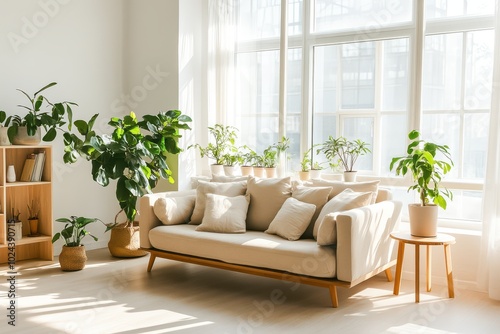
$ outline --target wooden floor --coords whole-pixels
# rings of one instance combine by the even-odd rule
[[[110,256],[107,249],[88,251],[89,260],[85,269],[78,272],[61,272],[58,263],[30,269],[20,269],[17,277],[16,328],[7,324],[8,289],[5,266],[0,268],[1,290],[0,333],[192,333],[437,333],[498,333],[500,326],[500,303],[488,299],[485,294],[455,289],[456,299],[448,299],[446,286],[434,285],[432,293],[421,292],[421,304],[414,304],[413,282],[403,280],[399,297],[392,294],[393,282],[387,282],[383,273],[351,289],[338,288],[340,305],[338,309],[331,308],[328,289],[295,285],[281,281],[158,259],[151,273],[146,272],[148,256],[136,259],[115,259]]]

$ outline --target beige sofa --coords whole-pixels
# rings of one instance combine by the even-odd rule
[[[147,270],[150,271],[157,257],[197,264],[329,288],[333,307],[338,307],[336,286],[351,287],[383,271],[392,280],[390,268],[395,264],[395,245],[389,234],[398,227],[402,203],[391,200],[391,193],[387,190],[378,188],[378,182],[345,183],[332,181],[314,180],[305,185],[295,185],[289,178],[275,179],[261,179],[250,177],[249,181],[219,182],[201,182],[196,189],[147,195],[141,198],[139,210],[141,248],[151,253]]]

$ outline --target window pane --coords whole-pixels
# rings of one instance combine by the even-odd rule
[[[280,33],[280,21],[281,17],[280,0],[242,0],[238,2],[238,31],[237,35],[239,41],[276,37],[279,37]]]
[[[375,42],[366,42],[360,43],[343,44],[341,48],[341,61],[342,83],[342,109],[365,109],[374,107],[375,81]]]
[[[407,106],[408,84],[409,78],[408,63],[409,41],[408,39],[396,39],[383,42],[384,57],[383,62],[383,82],[382,109],[385,111],[397,111],[406,110]]]
[[[422,121],[421,139],[441,145],[447,145],[450,147],[450,151],[454,166],[446,177],[456,178],[461,173],[460,158],[460,116],[456,114],[434,114],[426,115],[424,114]]]
[[[465,74],[465,109],[489,109],[491,104],[491,92],[493,60],[494,32],[491,30],[486,30],[467,33],[466,63]]]
[[[469,179],[481,179],[485,177],[487,155],[489,124],[489,114],[485,113],[479,114],[466,114],[464,121],[464,150],[463,177]]]
[[[380,145],[381,149],[381,165],[380,170],[382,175],[390,173],[390,164],[393,157],[402,156],[405,154],[407,146],[405,139],[407,136],[407,115],[390,115],[390,116],[381,116],[381,127],[380,131],[381,135],[381,141]]]
[[[303,2],[302,0],[288,0],[288,4],[289,4],[287,13],[288,19],[288,35],[292,36],[293,35],[298,35],[302,34]],[[242,0],[247,1],[249,0]]]
[[[428,19],[436,19],[450,17],[484,15],[494,15],[495,9],[495,0],[452,0],[454,1],[446,0],[426,0],[425,7],[425,14]]]
[[[460,109],[461,103],[462,61],[462,32],[453,34],[426,36],[423,64],[423,77],[422,106],[424,110],[455,110]]]
[[[350,29],[359,31],[362,34],[368,34],[382,27],[399,23],[410,22],[412,19],[412,0],[391,1],[369,0],[314,0],[314,31],[319,32]]]
[[[345,137],[350,140],[355,140],[359,139],[367,143],[368,143],[368,148],[373,152],[373,146],[374,140],[373,136],[374,120],[372,117],[363,117],[365,118],[357,117],[349,117],[344,120],[343,131]],[[368,154],[360,156],[359,157],[354,166],[354,170],[373,170],[373,153],[368,153]]]
[[[481,221],[482,215],[482,206],[483,196],[482,192],[478,191],[469,191],[451,190],[453,194],[453,200],[447,200],[447,209],[445,210],[439,209],[439,218],[451,219],[475,221]]]
[[[300,170],[300,162],[301,158],[300,153],[300,140],[302,129],[301,127],[302,113],[302,48],[297,48],[288,50],[287,93],[287,101],[286,107],[287,111],[286,130],[287,137],[291,139],[290,147],[287,153],[287,170],[288,172]]]
[[[332,45],[328,46],[314,47],[314,107],[315,113],[335,112],[337,109],[336,103],[337,85],[338,74],[337,76],[338,66],[338,53],[339,47],[337,46]]]

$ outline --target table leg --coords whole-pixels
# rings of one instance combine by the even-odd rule
[[[427,245],[426,248],[427,248],[426,269],[427,290],[427,292],[430,292],[431,290],[431,263],[432,257],[431,250],[432,252],[430,245]]]
[[[420,245],[416,244],[415,247],[415,302],[418,303],[419,303],[419,284],[420,286],[419,277],[420,257]]]
[[[445,243],[444,248],[445,256],[446,268],[446,272],[448,284],[448,292],[449,298],[454,298],[454,286],[452,272],[451,251],[450,245]]]
[[[400,290],[402,271],[402,266],[403,262],[404,254],[405,243],[403,241],[399,241],[398,246],[398,251],[396,269],[394,288],[393,293],[394,295],[398,295]]]

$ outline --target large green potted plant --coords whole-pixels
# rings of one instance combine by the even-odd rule
[[[74,271],[83,269],[87,260],[85,247],[82,243],[83,238],[87,236],[92,237],[96,242],[99,238],[89,233],[86,229],[88,225],[98,221],[104,223],[97,218],[90,218],[74,216],[70,216],[69,218],[59,218],[55,220],[59,222],[65,223],[64,228],[53,236],[52,243],[54,243],[62,237],[64,239],[64,243],[59,259],[60,266],[63,271]]]
[[[440,145],[419,139],[420,133],[416,130],[412,130],[408,136],[410,142],[407,148],[407,155],[393,158],[390,165],[391,172],[395,167],[396,175],[405,175],[409,173],[414,183],[407,191],[414,190],[418,192],[420,201],[419,203],[409,204],[410,227],[412,235],[424,237],[432,237],[436,235],[437,231],[437,226],[438,206],[445,210],[447,206],[446,198],[453,199],[453,193],[445,188],[440,188],[440,183],[444,175],[450,171],[453,165],[453,162],[447,145]],[[442,160],[437,157],[438,153],[442,156]]]
[[[344,169],[344,181],[355,181],[357,171],[354,170],[355,163],[360,156],[371,152],[367,143],[359,139],[353,140],[349,140],[342,136],[335,138],[334,139],[331,135],[321,146],[317,151],[317,153],[323,153],[330,163],[330,165],[342,165]]]
[[[56,138],[58,129],[64,131],[61,127],[66,123],[67,116],[68,129],[71,130],[72,118],[72,112],[71,105],[76,105],[75,103],[66,101],[53,103],[48,98],[40,94],[47,89],[56,85],[56,82],[52,82],[40,89],[31,96],[23,90],[18,89],[28,100],[30,104],[18,106],[27,110],[27,114],[23,116],[17,115],[8,116],[6,123],[10,122],[8,129],[8,134],[10,142],[16,145],[37,145],[41,140],[46,141],[52,141]],[[44,128],[46,132],[42,139],[40,128]]]
[[[116,180],[116,195],[121,211],[116,215],[115,224],[111,231],[111,237],[108,247],[113,255],[119,257],[132,257],[145,255],[147,253],[139,249],[139,234],[138,227],[134,225],[137,212],[136,206],[138,198],[152,191],[161,179],[166,179],[171,183],[175,182],[167,163],[167,154],[177,154],[182,151],[177,142],[181,136],[178,130],[186,130],[191,128],[185,123],[191,122],[191,118],[177,110],[171,110],[164,112],[160,112],[156,115],[144,115],[140,121],[133,112],[123,118],[113,117],[108,123],[113,129],[111,134],[98,134],[92,129],[98,115],[94,115],[89,121],[78,120],[73,123],[78,130],[78,135],[67,131],[64,135],[65,151],[63,159],[65,163],[74,163],[82,156],[92,163],[92,179],[104,187],[108,186],[111,180]],[[127,220],[123,223],[118,223],[118,216],[123,210]]]
[[[215,163],[210,166],[212,174],[216,175],[220,175],[224,174],[224,164],[226,155],[234,151],[236,139],[237,139],[237,128],[220,124],[216,124],[212,127],[208,127],[209,133],[213,137],[213,141],[209,142],[207,146],[204,147],[199,144],[190,145],[188,149],[192,147],[199,149],[201,158],[206,157],[215,161]]]

